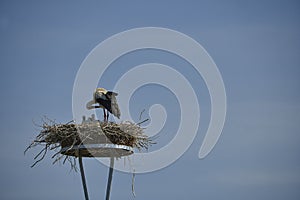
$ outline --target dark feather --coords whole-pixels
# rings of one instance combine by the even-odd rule
[[[95,101],[101,105],[111,113],[118,118],[120,118],[120,111],[117,102],[116,97],[118,94],[114,92],[109,91],[105,94],[101,93],[102,94],[95,94]]]
[[[109,100],[110,98],[111,106],[111,110],[110,112],[118,118],[120,118],[120,114],[121,115],[119,107],[117,103],[116,96],[119,94],[114,92],[108,91],[106,94],[106,96]]]

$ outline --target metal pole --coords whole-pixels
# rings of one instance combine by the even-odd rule
[[[82,181],[83,187],[84,192],[85,200],[89,200],[87,188],[86,183],[84,171],[82,160],[82,157],[80,156],[78,157],[79,161],[80,169]]]
[[[112,179],[113,173],[114,161],[114,157],[110,157],[110,164],[109,173],[107,186],[106,195],[106,200],[109,200],[110,198],[110,194]]]

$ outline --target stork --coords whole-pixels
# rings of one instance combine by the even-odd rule
[[[116,96],[119,94],[111,91],[107,91],[106,89],[102,88],[97,88],[94,93],[93,95],[93,99],[86,104],[86,108],[90,110],[91,109],[101,108],[103,109],[104,117],[104,121],[108,122],[109,113],[111,113],[119,119],[121,114],[117,103]],[[95,104],[99,103],[98,104],[100,105],[93,105]]]

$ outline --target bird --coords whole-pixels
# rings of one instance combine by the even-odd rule
[[[106,122],[108,121],[109,113],[111,113],[119,119],[121,114],[120,111],[117,101],[116,97],[118,94],[118,93],[111,91],[107,91],[106,89],[102,88],[96,88],[95,92],[93,94],[93,99],[86,104],[86,108],[89,110],[92,109],[101,108],[103,109],[104,117],[104,121]],[[95,104],[99,103],[98,104],[100,105],[93,105]]]

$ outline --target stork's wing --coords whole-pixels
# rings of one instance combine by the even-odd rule
[[[120,118],[120,114],[121,115],[119,107],[117,101],[116,97],[118,94],[114,92],[108,91],[105,96],[110,100],[110,109],[108,109],[109,111],[110,112],[115,116],[118,118]]]
[[[104,108],[108,110],[108,111],[112,113],[111,104],[111,100],[105,96],[103,94],[103,96],[96,98],[95,99],[95,100],[99,105],[100,108]]]

